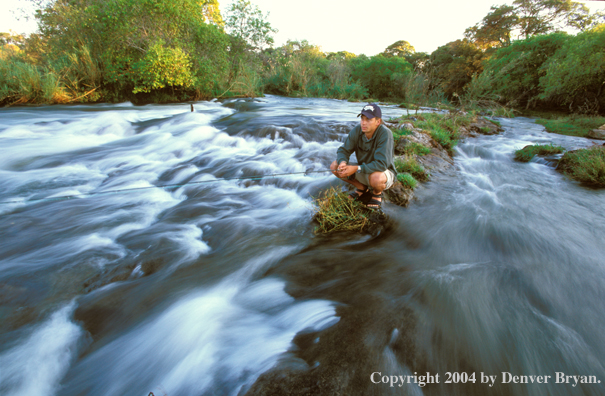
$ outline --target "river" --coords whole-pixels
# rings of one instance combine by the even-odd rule
[[[298,99],[270,96],[253,100],[197,102],[193,113],[187,104],[134,106],[130,104],[0,108],[0,395],[170,395],[604,395],[605,387],[605,230],[604,191],[583,186],[558,173],[550,159],[514,162],[514,151],[528,144],[553,142],[569,149],[590,146],[588,139],[550,134],[528,118],[500,119],[504,133],[463,140],[455,149],[455,167],[419,187],[415,199],[407,209],[385,203],[390,225],[380,236],[342,235],[323,237],[314,235],[312,196],[340,182],[327,173],[309,173],[327,168],[349,129],[355,125],[361,104],[325,99]],[[404,109],[384,105],[384,119],[406,113]],[[278,173],[295,174],[251,180],[223,180]],[[173,188],[147,188],[173,184]]]

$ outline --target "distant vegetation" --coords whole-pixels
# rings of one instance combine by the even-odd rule
[[[33,103],[112,102],[129,100],[136,103],[181,101],[238,96],[256,96],[268,93],[291,96],[309,96],[356,100],[372,99],[413,105],[450,106],[481,110],[506,107],[559,110],[576,114],[595,115],[605,113],[605,19],[602,14],[589,14],[585,5],[567,0],[515,0],[511,6],[496,6],[476,25],[467,29],[464,38],[445,44],[430,54],[419,52],[406,40],[398,40],[376,56],[357,55],[347,52],[328,53],[302,39],[274,48],[272,36],[276,31],[266,20],[266,16],[248,0],[234,0],[223,16],[219,12],[217,0],[54,0],[38,11],[39,32],[28,37],[0,33],[0,105]],[[448,147],[448,133],[436,132],[434,137]],[[579,30],[577,36],[560,32],[566,25]]]
[[[544,125],[547,131],[560,134],[567,135],[585,137],[591,130],[596,129],[605,124],[605,117],[591,116],[593,117],[586,116],[582,116],[572,115],[574,116],[560,117],[553,119],[547,119],[541,118],[536,120],[537,123]]]

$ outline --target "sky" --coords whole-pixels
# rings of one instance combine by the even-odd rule
[[[275,46],[283,45],[287,40],[306,40],[310,43],[321,47],[324,52],[348,51],[357,54],[376,55],[398,40],[406,40],[419,52],[431,52],[448,42],[463,38],[465,29],[476,24],[489,12],[492,5],[512,4],[512,0],[467,0],[463,1],[441,0],[315,0],[295,1],[273,0],[250,0],[264,13],[269,12],[268,20],[272,27],[280,31],[274,35]],[[24,14],[18,10],[26,8],[26,15],[33,15],[33,8],[29,0],[0,0],[0,32],[30,33],[36,30],[35,20],[16,19]],[[583,1],[591,10],[605,10],[605,1]],[[219,0],[221,12],[224,13],[231,1]]]

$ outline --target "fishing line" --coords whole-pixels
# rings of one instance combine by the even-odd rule
[[[180,184],[174,184],[155,186],[138,187],[98,192],[76,194],[67,196],[63,196],[48,198],[22,200],[6,201],[0,201],[0,204],[10,204],[36,202],[66,200],[74,198],[88,197],[97,195],[108,194],[113,194],[159,188],[159,189],[176,188],[193,185],[215,182],[235,180],[259,180],[267,178],[273,178],[292,175],[307,175],[315,173],[333,172],[329,169],[323,170],[298,172],[274,174],[244,177],[224,178],[191,182]]]

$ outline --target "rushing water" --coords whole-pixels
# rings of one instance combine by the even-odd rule
[[[311,197],[338,181],[327,173],[303,173],[328,167],[347,131],[355,124],[360,105],[336,100],[271,98],[197,103],[192,114],[187,104],[137,107],[129,105],[62,106],[0,109],[0,202],[0,224],[0,395],[207,395],[314,394],[373,395],[605,395],[605,258],[605,192],[581,186],[556,172],[552,161],[542,158],[527,164],[513,162],[513,151],[527,144],[553,142],[569,149],[590,146],[590,140],[549,134],[529,119],[502,119],[503,134],[465,140],[456,147],[455,169],[423,184],[410,208],[383,205],[392,222],[380,237],[354,236],[317,237],[313,233]],[[409,376],[440,375],[436,384],[386,384],[387,376]],[[522,376],[551,376],[547,383],[513,384],[505,373]],[[557,383],[557,372],[599,382],[590,384]],[[294,172],[291,176],[238,181],[221,179]],[[171,184],[181,187],[143,189],[117,193],[112,191]],[[385,117],[401,115],[406,110],[384,107]],[[482,376],[495,376],[493,386],[481,383]],[[68,195],[79,196],[68,200],[49,199]]]

